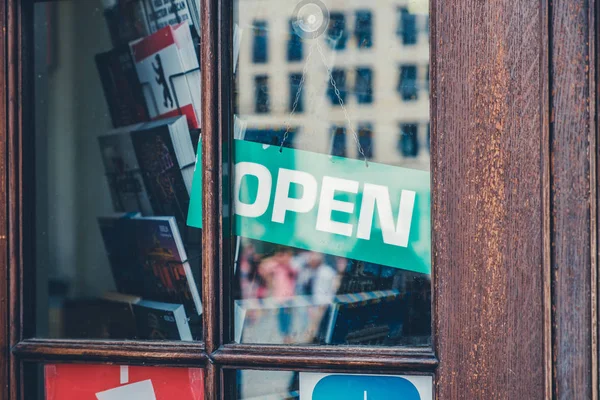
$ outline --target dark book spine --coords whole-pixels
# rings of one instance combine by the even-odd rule
[[[169,132],[165,130],[161,132],[144,131],[134,132],[132,137],[135,150],[153,210],[156,215],[174,216],[179,226],[180,232],[185,232],[187,214],[190,200],[170,137]]]

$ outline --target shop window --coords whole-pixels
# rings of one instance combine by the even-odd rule
[[[355,35],[357,43],[358,48],[371,48],[373,44],[373,31],[372,15],[371,11],[365,10],[360,10],[356,12]]]
[[[371,104],[373,101],[373,72],[371,68],[357,68],[356,71],[355,92],[357,97],[357,102],[360,104]]]
[[[417,65],[401,65],[400,70],[399,79],[397,89],[403,101],[413,101],[418,99],[418,94]]]
[[[401,153],[404,157],[416,157],[418,153],[418,126],[415,124],[400,124],[400,132],[399,149]]]
[[[270,101],[269,96],[268,77],[265,75],[260,75],[255,77],[255,112],[261,114],[270,112]]]
[[[268,39],[267,22],[262,20],[255,20],[253,24],[253,54],[252,58],[254,63],[266,63],[268,60]]]

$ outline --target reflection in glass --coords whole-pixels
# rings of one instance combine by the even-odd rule
[[[370,375],[335,373],[280,371],[238,370],[231,374],[230,379],[235,379],[235,399],[244,400],[288,400],[311,399],[328,399],[332,400],[345,399],[385,399],[430,400],[434,397],[432,392],[433,384],[432,377],[425,375]]]
[[[300,344],[429,345],[431,332],[430,222],[429,177],[411,171],[429,171],[429,60],[428,1],[361,1],[350,4],[333,0],[323,1],[329,13],[328,18],[315,3],[270,0],[236,0],[236,25],[244,33],[239,48],[239,63],[236,67],[236,116],[248,127],[242,141],[263,143],[264,155],[255,156],[272,173],[272,184],[275,188],[281,175],[268,163],[275,154],[268,145],[282,149],[280,166],[304,172],[325,166],[316,175],[332,175],[348,166],[346,179],[368,177],[381,170],[379,178],[393,190],[396,177],[419,176],[416,186],[425,189],[417,195],[410,233],[409,253],[395,262],[380,263],[342,253],[340,247],[356,241],[352,254],[359,254],[360,240],[334,235],[316,251],[308,243],[322,192],[317,193],[314,209],[303,213],[288,211],[283,218],[287,231],[267,220],[262,227],[238,216],[239,230],[250,234],[238,238],[234,286],[234,308],[235,342],[247,343]],[[333,189],[333,204],[352,204],[357,211],[362,194],[357,195]],[[251,202],[258,190],[257,183],[246,176],[241,183],[240,201]],[[304,198],[308,186],[290,185],[289,198]],[[330,218],[346,221],[343,213],[334,209]],[[236,162],[247,161],[239,151],[236,146]],[[318,155],[329,157],[331,164],[322,164]],[[343,161],[347,159],[362,160],[357,165]],[[265,215],[273,211],[271,202]]]

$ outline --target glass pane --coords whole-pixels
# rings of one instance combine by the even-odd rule
[[[196,368],[180,368],[104,365],[58,364],[46,364],[43,368],[44,385],[40,395],[34,397],[49,400],[84,399],[111,400],[204,400],[204,370]]]
[[[35,200],[37,296],[37,335],[44,337],[131,339],[200,340],[202,336],[200,290],[200,230],[186,226],[196,148],[199,138],[200,72],[198,58],[198,9],[195,1],[178,0],[176,9],[158,1],[126,0],[72,1],[35,3],[34,46],[35,149],[25,149],[33,152],[36,168]]]
[[[238,370],[228,376],[236,383],[231,382],[228,387],[234,387],[235,399],[246,400],[344,400],[352,399],[379,400],[395,399],[418,400],[432,400],[432,393],[433,381],[431,376],[401,375],[374,375],[336,374],[312,372],[276,371]]]
[[[237,0],[234,33],[235,85],[235,169],[234,174],[235,232],[238,236],[235,259],[234,302],[235,343],[400,345],[427,346],[431,343],[431,244],[429,122],[429,37],[427,0],[324,1]]]

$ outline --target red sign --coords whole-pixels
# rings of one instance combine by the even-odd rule
[[[46,400],[204,400],[204,378],[202,369],[190,368],[174,368],[103,365],[50,364],[45,366],[45,380]]]

